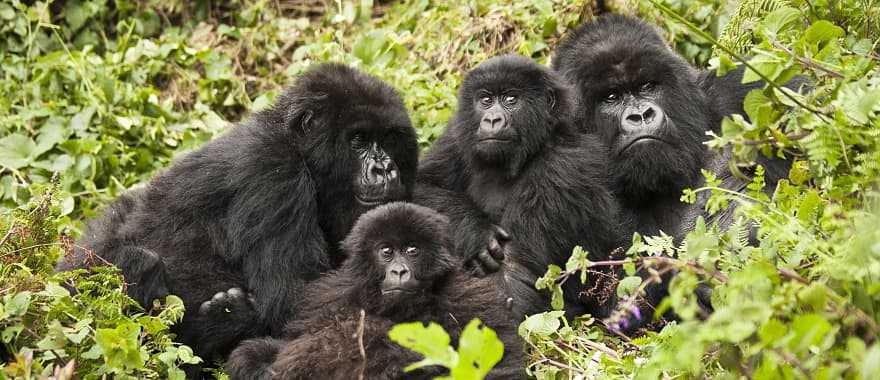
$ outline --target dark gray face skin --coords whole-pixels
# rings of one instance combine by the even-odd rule
[[[661,137],[663,129],[667,127],[667,119],[663,110],[655,101],[659,96],[656,86],[650,82],[645,82],[632,91],[628,90],[613,89],[607,92],[599,105],[598,116],[601,120],[608,121],[607,125],[619,125],[613,145],[614,151],[617,155],[624,155],[631,147],[642,144],[649,144],[664,143]],[[606,133],[615,131],[602,131]]]
[[[383,296],[390,296],[394,297],[417,292],[420,287],[420,281],[415,277],[413,269],[415,268],[414,261],[420,250],[416,246],[398,247],[386,246],[379,249],[377,253],[377,257],[379,261],[379,266],[385,268],[384,278],[381,284],[380,289]]]
[[[497,144],[515,142],[518,138],[518,134],[511,124],[511,117],[519,108],[519,100],[515,93],[495,94],[483,89],[475,100],[474,109],[478,112],[480,123],[476,135],[478,144],[492,143]]]
[[[355,185],[358,190],[356,197],[358,202],[364,206],[371,207],[391,201],[401,199],[405,191],[404,187],[400,180],[399,169],[392,158],[381,145],[379,141],[371,140],[363,134],[357,132],[351,136],[350,146],[354,150],[361,169],[355,181]]]

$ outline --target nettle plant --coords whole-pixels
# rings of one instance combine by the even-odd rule
[[[680,245],[668,236],[646,237],[636,235],[624,261],[592,263],[577,249],[565,269],[552,266],[538,284],[557,293],[561,281],[589,281],[590,267],[620,265],[627,274],[617,287],[622,300],[616,312],[604,322],[586,318],[568,322],[558,310],[533,316],[524,322],[523,335],[532,347],[531,371],[540,378],[575,376],[649,379],[675,377],[690,378],[757,378],[768,379],[819,378],[873,379],[880,377],[880,212],[880,69],[878,9],[838,3],[763,1],[743,2],[737,12],[750,14],[751,20],[726,29],[725,35],[750,36],[751,48],[727,47],[658,2],[651,1],[663,13],[717,46],[718,55],[711,60],[720,76],[738,64],[749,68],[743,82],[763,80],[768,84],[745,97],[745,109],[750,122],[738,114],[723,121],[722,134],[708,142],[712,149],[732,148],[735,156],[732,167],[752,166],[758,154],[793,160],[788,179],[781,181],[771,197],[764,193],[763,170],[759,167],[745,192],[726,191],[712,174],[705,171],[706,185],[683,192],[682,201],[693,203],[700,192],[711,193],[706,209],[711,214],[736,201],[739,222],[725,232],[701,221]],[[669,283],[669,296],[658,306],[655,317],[671,311],[677,317],[661,330],[632,340],[612,333],[626,317],[645,317],[632,307],[648,285],[661,281],[661,273],[677,272]],[[701,313],[695,294],[699,283],[712,287],[713,314]],[[808,79],[809,92],[796,93],[780,86],[798,75]],[[758,246],[748,245],[750,225],[757,226]],[[652,274],[643,278],[635,275],[639,269]],[[561,297],[553,306],[561,308]]]

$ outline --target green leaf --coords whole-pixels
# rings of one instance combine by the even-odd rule
[[[564,316],[565,312],[562,310],[556,310],[532,315],[526,318],[518,327],[518,334],[526,340],[530,335],[547,336],[555,332],[559,329],[560,323],[560,318]]]
[[[782,7],[765,16],[759,29],[761,33],[765,36],[774,38],[778,34],[789,30],[798,19],[800,15],[800,13],[797,9],[789,7]]]
[[[396,324],[388,333],[389,338],[394,342],[400,345],[423,355],[424,359],[405,368],[408,371],[426,366],[439,365],[449,368],[454,367],[457,360],[457,353],[449,346],[450,338],[441,325],[431,322],[426,326],[420,322]]]
[[[13,169],[19,169],[27,166],[32,163],[37,151],[37,147],[33,140],[28,137],[18,133],[14,133],[0,139],[0,165]]]
[[[638,276],[629,276],[622,279],[619,283],[617,289],[617,296],[621,297],[625,295],[634,295],[637,290],[641,284],[642,278]]]
[[[875,342],[868,350],[860,368],[860,372],[862,379],[876,379],[880,378],[880,343]]]
[[[132,322],[122,322],[116,328],[110,329],[97,329],[95,335],[95,339],[103,354],[103,356],[110,368],[123,371],[130,369],[138,369],[143,368],[146,358],[140,349],[138,338],[141,330],[140,326]]]
[[[458,364],[451,369],[450,373],[454,379],[482,379],[502,359],[504,352],[503,343],[499,340],[495,331],[488,327],[482,326],[480,319],[474,319],[469,322],[463,331],[459,341],[458,354]]]
[[[819,20],[814,23],[806,30],[804,38],[809,42],[814,43],[821,43],[842,37],[845,33],[843,29],[826,20]]]

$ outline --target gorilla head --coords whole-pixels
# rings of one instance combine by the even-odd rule
[[[708,105],[698,82],[697,72],[671,50],[652,27],[636,19],[620,16],[610,16],[593,23],[584,24],[574,31],[561,43],[553,60],[553,66],[568,82],[576,84],[580,103],[576,113],[578,120],[587,131],[598,134],[610,148],[612,157],[611,166],[619,193],[632,202],[639,202],[661,193],[676,193],[696,179],[705,148],[701,145],[706,138],[705,132],[710,128]]]
[[[415,132],[400,97],[395,90],[383,82],[343,65],[325,64],[302,75],[295,84],[282,95],[273,110],[266,112],[284,115],[283,123],[292,130],[298,151],[306,160],[309,173],[316,183],[322,215],[333,215],[333,220],[322,224],[331,231],[331,241],[340,241],[360,213],[380,204],[407,199],[411,196],[417,164],[418,147]]]
[[[525,163],[545,146],[559,125],[560,115],[567,115],[569,105],[566,88],[549,72],[526,57],[516,56],[498,56],[483,62],[465,76],[459,95],[459,110],[456,117],[460,135],[468,136],[462,141],[474,142],[463,144],[477,164],[502,170],[510,177],[515,177]]]
[[[352,289],[360,295],[380,301],[371,303],[379,313],[387,316],[393,310],[395,318],[419,312],[419,306],[434,299],[432,293],[438,284],[456,269],[455,262],[448,249],[451,244],[448,237],[448,221],[445,217],[426,207],[400,202],[396,202],[377,207],[361,216],[343,243],[343,247],[350,257],[344,264],[343,271],[347,271],[352,279],[358,282]]]

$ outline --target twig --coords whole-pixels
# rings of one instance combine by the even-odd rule
[[[359,369],[358,376],[358,380],[364,380],[364,375],[367,363],[367,360],[363,340],[365,320],[365,310],[360,308],[360,314],[358,326],[357,331],[357,337],[359,352],[361,357],[363,361]]]
[[[827,68],[812,60],[808,58],[799,56],[792,51],[792,50],[778,42],[777,40],[771,39],[771,44],[775,47],[785,52],[796,59],[799,62],[805,66],[811,68],[824,72],[829,75],[836,78],[844,78],[844,75],[831,69]]]

